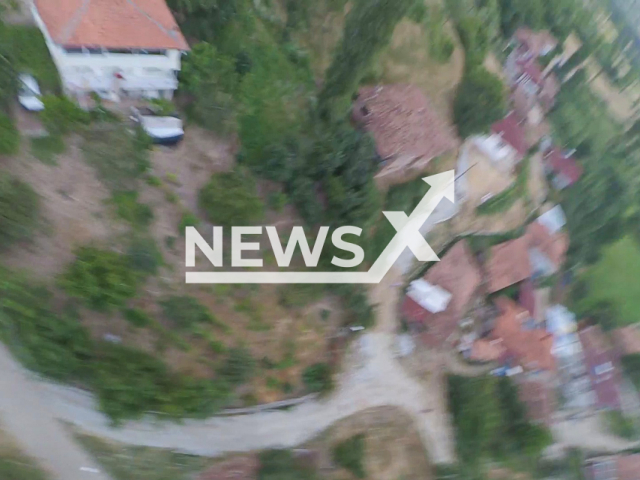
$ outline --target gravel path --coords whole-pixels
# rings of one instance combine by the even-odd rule
[[[101,472],[93,460],[72,439],[61,423],[56,420],[56,416],[50,408],[50,399],[40,384],[31,380],[31,375],[22,368],[11,356],[4,345],[0,342],[0,415],[3,427],[16,441],[24,452],[35,459],[44,470],[55,480],[110,480],[108,476]]]

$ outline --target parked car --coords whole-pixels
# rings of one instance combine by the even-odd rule
[[[140,108],[132,107],[131,112],[132,114],[130,118],[142,128],[152,140],[155,144],[170,145],[174,145],[181,141],[184,136],[183,123],[177,114],[164,115],[159,113],[158,110],[151,107],[144,107]]]
[[[41,92],[38,84],[35,78],[28,74],[19,74],[19,80],[18,101],[26,110],[33,111],[41,111],[44,109],[44,105],[41,99]]]

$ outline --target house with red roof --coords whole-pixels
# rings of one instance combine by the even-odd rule
[[[419,332],[423,343],[432,348],[441,347],[450,339],[469,308],[482,283],[482,277],[480,269],[466,241],[462,240],[457,243],[434,265],[427,272],[423,279],[411,286],[401,305],[401,315],[406,322]],[[422,301],[421,297],[425,300],[430,297],[430,301]]]
[[[596,402],[596,407],[600,409],[620,410],[621,406],[619,387],[621,379],[614,350],[608,342],[599,326],[594,325],[580,331],[579,336],[583,351],[586,364],[588,369],[588,373],[595,396]]]
[[[352,107],[351,118],[355,125],[371,134],[375,142],[376,150],[381,161],[376,178],[378,185],[386,187],[411,180],[424,173],[432,160],[456,148],[458,144],[453,128],[435,109],[419,87],[411,84],[386,84],[388,85],[367,86],[360,89]]]
[[[492,125],[491,130],[492,134],[498,137],[504,143],[510,146],[516,153],[518,160],[521,160],[526,154],[528,149],[525,132],[521,125],[517,115],[512,111],[505,117]]]
[[[548,175],[550,175],[553,186],[559,191],[570,186],[576,182],[582,175],[583,171],[582,167],[571,153],[565,152],[557,147],[552,147],[545,152],[544,159],[545,169]]]
[[[181,68],[181,56],[189,47],[172,14],[164,0],[34,0],[32,6],[33,16],[44,37],[52,58],[58,70],[66,93],[79,98],[93,91],[106,98],[118,100],[122,97],[171,98],[178,85],[177,73]]]

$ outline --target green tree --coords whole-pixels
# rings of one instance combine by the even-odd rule
[[[80,299],[92,309],[106,311],[123,306],[126,301],[135,295],[138,279],[136,272],[132,269],[126,256],[107,250],[101,250],[97,248],[85,246],[77,250],[74,262],[67,267],[60,280],[61,286],[69,295]]]
[[[466,58],[465,60],[467,69],[476,67],[482,65],[488,51],[490,39],[484,22],[480,16],[472,15],[468,15],[457,21],[457,29],[462,43],[465,49]]]
[[[454,118],[460,137],[465,138],[473,134],[487,132],[492,124],[503,117],[506,109],[506,93],[500,79],[482,67],[476,67],[467,71],[456,92],[453,108]]]
[[[296,458],[290,450],[264,450],[259,455],[260,467],[258,473],[258,480],[315,480],[317,477],[313,469]]]
[[[206,128],[222,133],[228,133],[236,129],[236,115],[237,103],[234,97],[239,87],[239,76],[236,72],[234,59],[219,53],[213,45],[205,42],[200,42],[193,46],[183,63],[180,78],[181,82],[180,87],[187,97],[188,103],[186,108],[189,116]]]
[[[307,389],[312,392],[325,392],[331,389],[333,385],[331,367],[326,363],[317,363],[306,367],[302,374],[303,381]]]
[[[34,231],[38,223],[38,213],[40,205],[40,198],[30,185],[4,172],[0,172],[0,249],[5,248],[16,242],[28,239]]]
[[[230,172],[214,174],[209,181],[199,192],[199,204],[209,220],[214,223],[222,226],[245,225],[250,224],[260,219],[263,214],[263,203],[256,193],[255,180],[244,170],[235,170]]]
[[[0,113],[0,155],[9,155],[14,154],[18,151],[20,143],[20,135],[12,119],[7,115],[1,112]]]
[[[49,134],[54,135],[66,134],[84,126],[89,123],[89,113],[83,110],[74,102],[65,96],[45,95],[42,99],[45,109],[40,115],[42,122]]]
[[[369,69],[377,54],[389,43],[396,25],[413,7],[415,0],[357,0],[353,5],[347,17],[342,39],[331,64],[326,72],[325,83],[319,97],[320,110],[331,116],[341,117],[348,109],[349,102],[359,83]]]

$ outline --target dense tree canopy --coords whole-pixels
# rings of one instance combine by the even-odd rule
[[[339,119],[346,111],[352,95],[356,90],[359,82],[366,73],[376,55],[390,40],[396,25],[412,8],[416,0],[357,0],[354,4],[347,17],[341,42],[337,49],[332,62],[326,73],[324,85],[319,97],[321,110],[329,113],[334,112]]]
[[[475,133],[482,133],[488,131],[491,125],[504,116],[506,108],[506,93],[500,79],[482,67],[477,67],[466,71],[465,75],[457,90],[453,106],[454,118],[459,134],[463,139]]]

